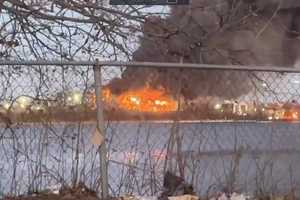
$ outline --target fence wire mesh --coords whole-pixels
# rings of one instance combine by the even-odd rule
[[[300,177],[299,170],[300,164],[299,131],[300,107],[299,101],[300,89],[300,73],[288,73],[267,71],[216,69],[185,69],[183,63],[181,68],[139,68],[127,66],[113,67],[102,66],[102,97],[104,109],[109,181],[109,189],[112,196],[126,194],[155,195],[162,190],[163,172],[172,171],[183,177],[194,186],[198,194],[205,196],[223,190],[248,192],[258,195],[295,192],[299,191]],[[96,128],[96,108],[94,74],[92,66],[6,66],[0,66],[1,115],[0,154],[0,196],[21,194],[47,190],[53,187],[83,183],[93,190],[99,191],[101,187],[99,150],[91,141]]]

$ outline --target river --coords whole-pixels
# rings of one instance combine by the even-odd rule
[[[187,181],[193,184],[197,192],[203,195],[209,190],[218,191],[225,187],[232,187],[236,190],[251,193],[259,189],[265,192],[285,192],[300,185],[300,124],[279,122],[273,123],[247,122],[182,122],[177,125],[169,122],[160,122],[110,122],[106,124],[107,144],[109,151],[109,172],[110,190],[113,195],[118,195],[126,193],[134,193],[151,195],[156,194],[160,191],[161,187],[168,143],[171,132],[177,132],[181,139],[181,149],[184,166],[184,174]],[[25,193],[34,189],[42,190],[51,186],[74,181],[82,181],[95,190],[98,186],[99,172],[99,157],[96,147],[91,144],[91,136],[95,129],[95,124],[77,124],[33,125],[20,125],[9,129],[1,128],[0,165],[0,195],[9,193],[18,194]]]

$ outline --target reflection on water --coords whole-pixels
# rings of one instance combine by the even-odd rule
[[[300,165],[300,136],[298,132],[300,124],[278,123],[209,123],[182,123],[177,127],[182,138],[180,155],[183,159],[185,176],[187,180],[194,184],[198,192],[204,194],[212,184],[218,189],[230,185],[236,189],[251,192],[259,187],[267,192],[276,191],[284,191],[297,186],[300,182],[300,173],[298,169]],[[1,130],[0,163],[0,173],[1,179],[0,186],[2,193],[23,193],[29,190],[40,189],[59,183],[69,183],[73,181],[84,181],[90,188],[98,188],[99,168],[99,157],[96,147],[91,144],[90,137],[95,128],[93,124],[77,125],[60,125],[51,126],[26,126],[17,128]],[[109,165],[109,176],[112,194],[127,193],[152,194],[158,192],[161,186],[162,173],[167,157],[174,159],[178,156],[177,151],[167,155],[167,149],[171,132],[175,130],[172,123],[152,123],[124,122],[120,123],[110,123],[106,125]]]

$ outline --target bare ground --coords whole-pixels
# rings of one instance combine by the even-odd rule
[[[83,184],[79,184],[79,185],[73,188],[62,188],[59,192],[59,194],[54,194],[49,191],[45,191],[43,192],[26,195],[15,197],[4,197],[4,199],[2,200],[101,200],[97,196],[96,192],[89,189],[84,185]]]

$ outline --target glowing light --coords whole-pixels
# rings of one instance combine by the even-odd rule
[[[297,119],[298,117],[298,113],[297,112],[293,112],[292,117],[293,119]]]
[[[269,115],[268,120],[273,120],[273,118],[274,117],[270,116]]]
[[[111,102],[113,98],[112,95],[111,91],[107,88],[103,89],[102,90],[102,100],[109,102]]]
[[[11,108],[11,103],[9,102],[5,102],[1,105],[5,108],[3,109],[9,110],[10,106]]]
[[[82,93],[78,92],[71,92],[73,93],[69,93],[67,96],[66,101],[69,103],[67,104],[74,105],[78,105],[82,104],[82,100],[83,96]]]
[[[265,108],[262,108],[262,111],[265,111]]]
[[[141,112],[155,112],[159,113],[164,112],[170,112],[177,111],[178,106],[177,101],[173,100],[173,98],[165,94],[163,90],[157,90],[146,87],[140,89],[127,91],[119,95],[113,95],[109,88],[104,88],[102,91],[102,99],[106,104],[111,105],[115,104],[120,108],[124,110],[130,111]],[[90,93],[87,98],[88,104],[89,102],[90,107],[95,108],[96,106],[96,100],[95,93]]]
[[[37,104],[35,105],[34,105],[30,108],[34,111],[40,111],[45,110],[45,107],[43,105]]]
[[[26,104],[28,101],[29,100],[25,97],[20,97],[19,100],[20,103]]]
[[[26,109],[31,103],[32,99],[28,97],[24,96],[19,97],[16,101],[16,102],[21,109]]]
[[[130,100],[134,103],[138,105],[140,104],[140,99],[137,97],[134,96],[130,97]]]
[[[102,101],[104,101],[104,102],[109,104],[113,102],[113,97],[112,93],[108,88],[104,88],[101,93],[102,97]],[[88,92],[86,95],[86,99],[89,106],[93,109],[97,108],[96,107],[96,97],[95,92]]]
[[[222,108],[222,105],[220,104],[215,104],[214,109],[218,110]]]
[[[165,101],[155,100],[155,104],[157,105],[161,105],[162,106],[167,105],[167,102]]]
[[[82,94],[78,92],[74,92],[72,96],[72,101],[73,99],[74,104],[81,104],[82,102]]]
[[[170,96],[166,95],[163,90],[157,90],[149,88],[145,87],[147,88],[143,88],[136,90],[132,90],[125,92],[118,96],[116,98],[117,103],[120,108],[126,110],[130,111],[143,112],[155,112],[159,113],[166,112],[170,112],[177,111],[178,106],[177,101],[173,100]]]
[[[167,105],[167,102],[165,101],[161,101],[160,105]]]

